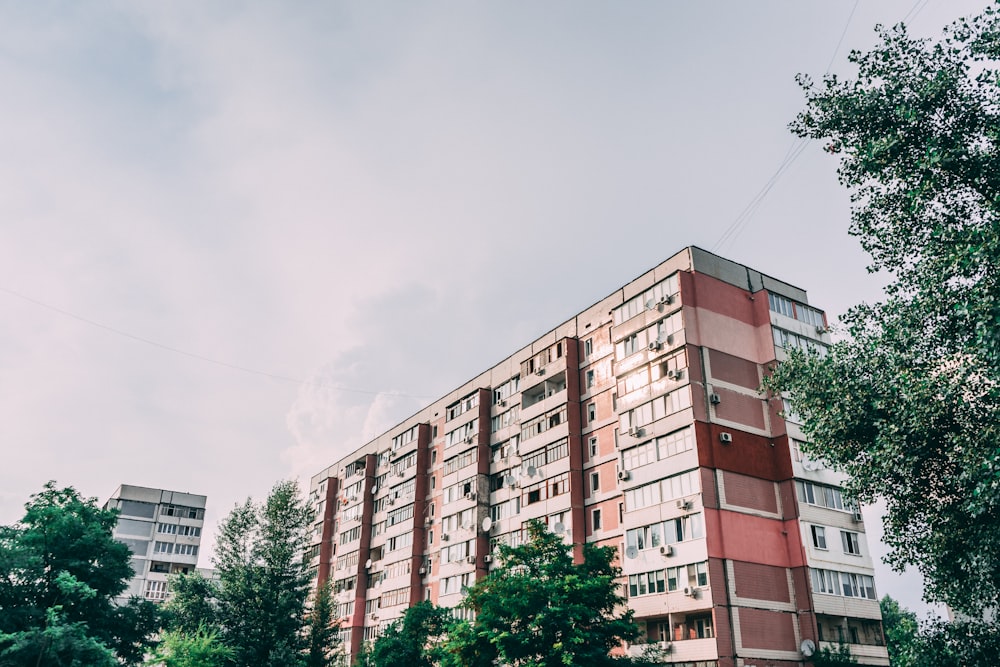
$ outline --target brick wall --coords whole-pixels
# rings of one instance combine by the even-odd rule
[[[786,569],[762,564],[739,561],[733,561],[733,569],[735,581],[735,593],[738,597],[779,602],[790,602],[789,587]]]
[[[723,479],[725,490],[725,497],[728,504],[771,512],[777,512],[777,503],[773,483],[766,480],[727,471],[723,471]]]

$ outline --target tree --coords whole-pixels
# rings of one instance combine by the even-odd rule
[[[289,480],[276,483],[265,502],[257,504],[250,499],[235,508],[220,525],[214,561],[218,575],[218,583],[188,575],[176,582],[176,597],[169,605],[171,629],[189,632],[196,623],[218,632],[220,642],[233,652],[228,664],[267,667],[287,667],[303,664],[307,656],[306,640],[309,621],[307,602],[310,586],[310,577],[303,559],[308,540],[307,531],[311,524],[312,513],[299,496],[297,485]]]
[[[621,665],[635,663],[631,657],[610,655],[624,643],[637,640],[641,633],[620,591],[620,568],[614,565],[615,548],[582,544],[582,563],[573,563],[573,545],[566,544],[561,536],[549,532],[540,521],[528,523],[528,542],[517,547],[499,546],[499,567],[469,589],[462,607],[476,612],[475,621],[455,624],[445,647],[453,664],[472,665],[504,664],[519,667],[550,667],[568,665]]]
[[[233,651],[220,643],[215,632],[200,627],[192,633],[177,630],[164,632],[156,649],[146,664],[150,667],[223,667],[233,656]]]
[[[307,634],[307,640],[308,652],[305,663],[306,667],[329,667],[335,664],[339,657],[333,648],[337,642],[339,624],[334,617],[335,606],[332,599],[332,587],[328,580],[316,590],[309,616]]]
[[[915,613],[903,607],[894,599],[887,595],[880,600],[884,636],[891,664],[898,667],[904,667],[912,663],[914,648],[919,631],[919,624]]]
[[[437,664],[441,657],[439,647],[440,641],[451,621],[451,617],[448,610],[438,607],[427,601],[422,601],[407,609],[402,618],[388,626],[379,638],[374,642],[364,659],[365,667],[432,667]]]
[[[828,75],[818,84],[800,75],[807,107],[790,126],[797,135],[824,140],[828,151],[840,157],[839,180],[853,192],[851,232],[871,256],[870,272],[882,271],[890,280],[882,302],[855,306],[843,318],[845,340],[834,344],[826,355],[792,353],[764,386],[787,393],[809,439],[805,451],[849,474],[846,491],[861,502],[885,499],[888,561],[897,571],[913,565],[925,576],[927,600],[942,601],[970,614],[1000,603],[1000,444],[1000,232],[1000,84],[996,67],[1000,49],[1000,20],[994,6],[978,17],[954,23],[939,41],[912,39],[903,26],[877,29],[882,42],[868,53],[851,52],[850,60],[859,70],[852,81]]]
[[[947,622],[939,619],[923,625],[914,645],[913,651],[909,662],[900,662],[900,667],[991,667],[997,664],[997,658],[1000,653],[1000,630],[995,625],[979,621],[965,621]]]
[[[0,527],[0,665],[67,665],[138,664],[158,624],[154,605],[136,598],[123,605],[115,605],[114,598],[124,592],[133,573],[130,564],[131,553],[125,545],[113,539],[112,531],[117,519],[117,511],[100,509],[95,499],[83,499],[73,487],[58,489],[52,481],[28,501],[24,517],[17,525]]]
[[[812,660],[813,667],[848,667],[858,664],[849,647],[846,643],[839,643],[836,649],[826,647],[822,647],[813,655]]]

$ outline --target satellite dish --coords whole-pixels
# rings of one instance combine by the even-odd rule
[[[561,522],[556,522],[553,527],[553,532],[560,535],[565,533],[565,525]]]
[[[373,484],[371,490],[371,494],[376,494],[378,490],[378,488],[377,484]]]
[[[638,551],[637,547],[633,546],[628,546],[625,551],[626,558],[630,559],[634,559],[638,557]]]
[[[489,532],[493,525],[493,521],[491,517],[487,516],[482,521],[482,528],[483,532]]]
[[[373,562],[371,558],[367,559],[367,560],[365,564],[365,569],[370,569],[372,566]]]
[[[536,469],[533,465],[528,465],[526,468],[526,473],[529,478],[534,477],[536,473]]]
[[[506,486],[510,487],[514,487],[516,483],[516,478],[511,475],[507,475],[504,480]]]
[[[811,657],[815,652],[816,646],[814,641],[807,638],[802,641],[800,647],[802,654],[806,657]]]

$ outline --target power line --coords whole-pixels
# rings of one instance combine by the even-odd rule
[[[269,372],[223,361],[178,348],[116,328],[41,301],[16,291],[0,286],[0,291],[46,309],[125,338],[180,355],[226,368],[285,382],[313,385],[345,392],[370,395],[388,395],[408,398],[429,399],[434,397],[388,391],[359,389],[334,384],[315,379],[307,380]]]
[[[754,196],[711,248],[713,252],[718,252],[727,244],[735,240],[746,228],[764,199],[781,177],[794,163],[811,142],[809,138],[800,138],[794,142],[778,167],[761,189]],[[845,24],[825,72],[827,75],[834,63],[845,38],[857,8],[860,0],[856,0]],[[918,2],[929,0],[918,0]]]

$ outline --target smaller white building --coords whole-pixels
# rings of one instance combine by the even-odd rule
[[[170,574],[182,574],[194,572],[197,567],[207,496],[131,485],[121,485],[105,504],[105,509],[117,509],[120,513],[113,535],[115,539],[127,545],[132,553],[132,565],[135,575],[120,600],[136,595],[158,603],[168,596],[167,579]]]

